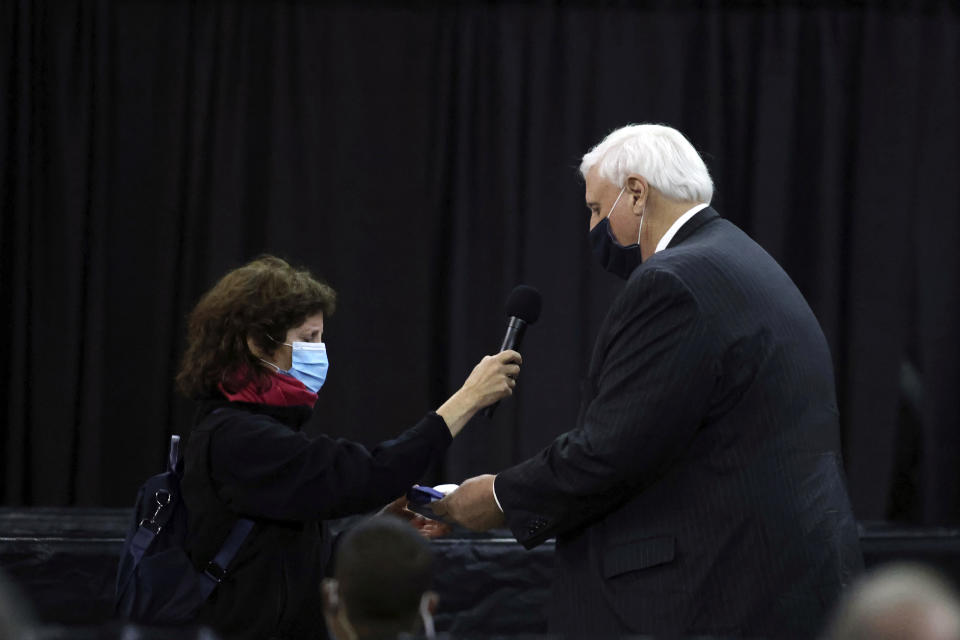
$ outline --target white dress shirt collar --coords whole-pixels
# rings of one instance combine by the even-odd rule
[[[701,203],[688,210],[676,220],[666,232],[656,246],[654,254],[666,248],[670,242],[683,225],[693,217],[697,213],[709,206],[709,203]]]

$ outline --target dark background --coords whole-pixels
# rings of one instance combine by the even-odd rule
[[[960,337],[960,123],[960,20],[954,3],[729,2],[591,3],[566,2],[309,4],[305,3],[67,2],[12,0],[0,3],[0,388],[3,505],[129,505],[143,477],[160,469],[168,434],[186,429],[192,408],[172,391],[187,312],[220,275],[263,252],[277,253],[327,279],[340,293],[340,309],[325,328],[332,366],[312,428],[373,443],[399,432],[457,388],[477,359],[499,347],[505,323],[503,300],[517,282],[534,284],[544,295],[543,317],[527,336],[522,384],[489,424],[478,420],[456,441],[434,479],[457,481],[479,472],[495,472],[533,453],[574,424],[578,386],[598,323],[621,282],[600,270],[589,252],[578,159],[610,130],[630,122],[663,122],[681,129],[701,152],[716,182],[714,206],[768,249],[795,280],[818,316],[834,353],[851,494],[858,517],[939,523],[960,521]]]

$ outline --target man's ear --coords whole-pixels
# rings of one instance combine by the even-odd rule
[[[331,615],[335,615],[340,607],[338,588],[338,583],[336,579],[332,578],[325,578],[322,583],[322,591],[324,610]]]
[[[437,592],[430,590],[426,591],[424,595],[426,599],[426,607],[431,616],[435,614],[437,610],[439,601],[439,596]]]
[[[630,174],[627,178],[625,184],[625,188],[629,195],[631,209],[637,216],[643,212],[646,201],[649,196],[649,185],[646,179],[642,176],[638,174]]]

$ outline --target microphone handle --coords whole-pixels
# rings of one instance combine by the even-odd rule
[[[510,316],[508,326],[500,351],[504,351],[510,349],[518,350],[523,338],[527,324],[523,319],[514,316]],[[481,414],[488,419],[492,417],[499,403],[499,401],[481,410]]]

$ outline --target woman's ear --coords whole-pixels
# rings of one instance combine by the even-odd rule
[[[263,358],[264,354],[260,348],[259,348],[254,339],[251,335],[247,335],[246,339],[246,343],[249,350],[253,355],[259,358]]]

